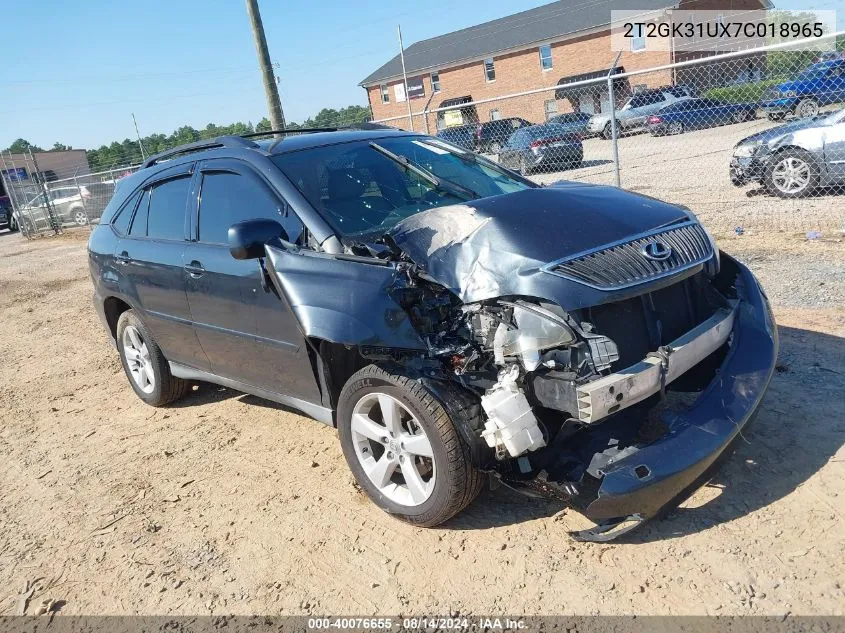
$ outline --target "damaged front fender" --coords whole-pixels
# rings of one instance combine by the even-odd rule
[[[406,311],[394,300],[395,292],[408,285],[407,276],[396,264],[368,258],[340,258],[334,255],[304,250],[291,251],[271,246],[266,246],[266,264],[270,278],[282,298],[287,301],[305,336],[318,338],[334,343],[349,345],[365,345],[410,350],[425,350],[426,346],[412,325]]]

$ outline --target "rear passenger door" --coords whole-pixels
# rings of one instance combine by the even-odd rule
[[[121,219],[128,210],[132,214],[127,233],[118,240],[115,255],[120,290],[141,313],[141,318],[150,330],[168,360],[202,369],[208,368],[208,364],[193,330],[185,289],[182,257],[187,244],[187,204],[193,184],[192,164],[178,166],[162,172],[156,180],[148,184],[133,197],[134,208],[121,211]]]
[[[304,226],[286,202],[247,164],[233,159],[205,160],[200,166],[199,193],[192,223],[192,241],[184,257],[186,268],[185,279],[194,327],[215,374],[278,393],[319,402],[319,396],[307,351],[295,317],[288,308],[272,291],[266,292],[262,285],[262,272],[257,260],[237,260],[232,257],[228,245],[228,229],[233,223],[256,218],[272,219],[283,225],[292,243],[304,236]]]

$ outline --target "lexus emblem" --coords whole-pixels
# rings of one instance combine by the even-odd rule
[[[654,261],[662,261],[668,259],[672,253],[672,248],[657,239],[646,244],[642,248],[642,254],[648,259]]]

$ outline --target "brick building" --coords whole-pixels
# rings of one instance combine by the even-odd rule
[[[497,97],[607,76],[617,53],[611,45],[611,10],[629,10],[658,11],[663,9],[706,10],[721,9],[741,10],[767,8],[771,5],[767,0],[616,0],[560,0],[540,7],[412,44],[404,52],[408,88],[406,96],[400,56],[395,57],[373,72],[360,83],[367,93],[374,120],[407,117],[409,99],[414,113],[470,103],[475,105],[429,114],[426,122],[415,116],[414,129],[426,129],[431,133],[448,126],[515,116],[538,122],[558,113],[576,110],[591,113],[606,111],[611,107],[606,82],[597,82],[586,87],[541,91],[533,94],[503,99]],[[631,39],[630,50],[623,51],[614,72],[641,70],[671,64],[676,57],[669,46],[657,46],[655,40]],[[676,81],[670,69],[637,76],[634,86],[624,78],[613,84],[618,103],[638,89],[672,84]],[[397,126],[408,127],[406,118],[388,122]]]

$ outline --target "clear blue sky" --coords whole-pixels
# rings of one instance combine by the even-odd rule
[[[85,0],[77,2],[65,0],[3,1],[0,43],[0,147],[6,147],[19,136],[47,148],[57,141],[77,147],[88,148],[134,136],[130,113],[135,112],[142,136],[154,132],[169,133],[184,123],[201,129],[209,122],[259,121],[266,113],[263,91],[243,0]],[[366,103],[365,91],[356,84],[397,52],[396,25],[401,22],[405,44],[544,4],[546,0],[490,0],[467,2],[439,0],[411,3],[364,0],[345,2],[338,0],[261,0],[261,10],[272,58],[280,64],[281,92],[287,119],[298,122],[324,108]],[[776,3],[786,8],[838,8],[845,15],[845,0],[796,0]]]

